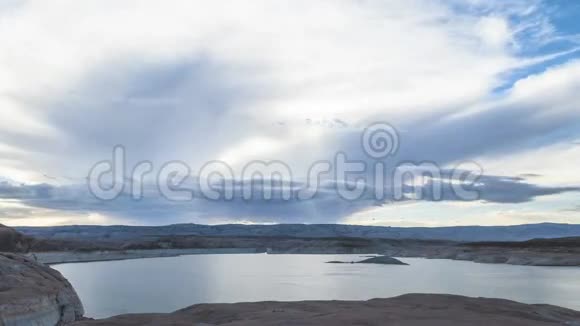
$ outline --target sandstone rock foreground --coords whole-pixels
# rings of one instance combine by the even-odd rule
[[[424,294],[410,294],[394,298],[363,301],[314,301],[292,302],[269,302],[222,304],[204,304],[192,306],[170,314],[144,314],[122,315],[108,319],[75,323],[75,326],[87,326],[110,325],[116,326],[135,325],[227,325],[231,326],[294,325],[321,325],[325,326],[348,325],[444,326],[455,326],[459,325],[472,326],[529,326],[552,325],[580,325],[580,312],[547,305],[528,305],[506,300],[460,297],[462,296]]]

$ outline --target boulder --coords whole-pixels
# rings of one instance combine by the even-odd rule
[[[47,326],[62,325],[80,320],[84,313],[82,303],[69,282],[57,271],[18,254],[12,253],[0,253],[0,325],[7,326]]]

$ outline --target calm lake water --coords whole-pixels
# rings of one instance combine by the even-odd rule
[[[84,303],[87,317],[101,318],[124,313],[155,312],[170,312],[197,303],[256,301],[276,300],[281,301],[306,300],[364,300],[380,297],[390,297],[408,293],[445,293],[475,296],[505,298],[527,303],[548,303],[580,310],[580,268],[560,267],[536,267],[472,263],[460,261],[407,258],[400,259],[411,266],[352,264],[325,264],[331,260],[354,261],[362,259],[360,255],[276,255],[254,254],[225,254],[221,255],[196,255],[176,257],[54,265],[55,269],[59,270],[73,285]]]

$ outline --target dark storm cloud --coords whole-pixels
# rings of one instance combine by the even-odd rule
[[[296,190],[305,185],[300,183],[284,184],[274,190],[272,199],[264,200],[260,188],[253,188],[253,198],[248,200],[242,198],[241,187],[248,187],[248,183],[233,183],[236,188],[233,200],[214,200],[204,199],[198,188],[190,187],[195,197],[190,201],[172,201],[164,197],[152,186],[147,187],[144,198],[135,201],[127,191],[111,201],[103,201],[96,198],[89,192],[87,187],[82,185],[67,186],[35,185],[17,185],[4,182],[0,184],[0,198],[18,200],[31,207],[45,208],[71,212],[96,212],[126,218],[130,218],[149,223],[169,223],[186,220],[190,218],[203,218],[209,221],[217,217],[233,220],[251,220],[257,222],[338,222],[343,218],[359,211],[386,204],[397,202],[394,198],[392,188],[385,188],[386,197],[378,201],[374,196],[373,186],[366,186],[365,192],[359,199],[347,200],[341,197],[336,190],[336,183],[329,182],[323,183],[314,197],[306,200],[301,200],[294,196],[289,200],[283,200],[280,195],[282,187],[291,187]],[[477,200],[496,203],[521,203],[530,201],[537,197],[572,191],[580,191],[580,187],[544,187],[524,182],[517,178],[509,178],[498,176],[481,176],[473,186],[464,187],[464,189],[478,192]],[[442,196],[437,198],[433,192],[433,184],[428,182],[419,186],[423,196],[420,200],[431,201],[463,201],[454,191],[449,181],[437,180],[430,182],[441,182]],[[413,200],[412,195],[418,189],[406,184],[402,189],[406,197],[402,201]]]

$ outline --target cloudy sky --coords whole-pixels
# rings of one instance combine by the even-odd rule
[[[580,223],[580,22],[580,1],[387,0],[279,1],[63,1],[0,0],[0,223],[10,225],[224,223],[342,223],[401,226],[496,225],[548,222]],[[338,150],[370,163],[376,163],[361,152],[360,136],[364,127],[380,120],[396,128],[400,141],[398,153],[385,159],[390,168],[402,162],[433,162],[445,172],[468,163],[484,171],[478,182],[479,198],[467,201],[453,197],[377,201],[367,197],[345,202],[325,186],[321,195],[308,200],[254,200],[212,201],[200,198],[176,203],[150,191],[142,200],[134,200],[126,193],[111,201],[97,199],[88,191],[86,175],[97,162],[110,159],[116,144],[125,147],[128,168],[146,159],[156,168],[176,159],[191,166],[191,180],[196,180],[199,169],[208,161],[221,160],[232,167],[237,179],[243,166],[253,160],[278,160],[289,165],[296,180],[303,180],[313,162],[332,159]],[[327,186],[337,182],[327,177]]]

